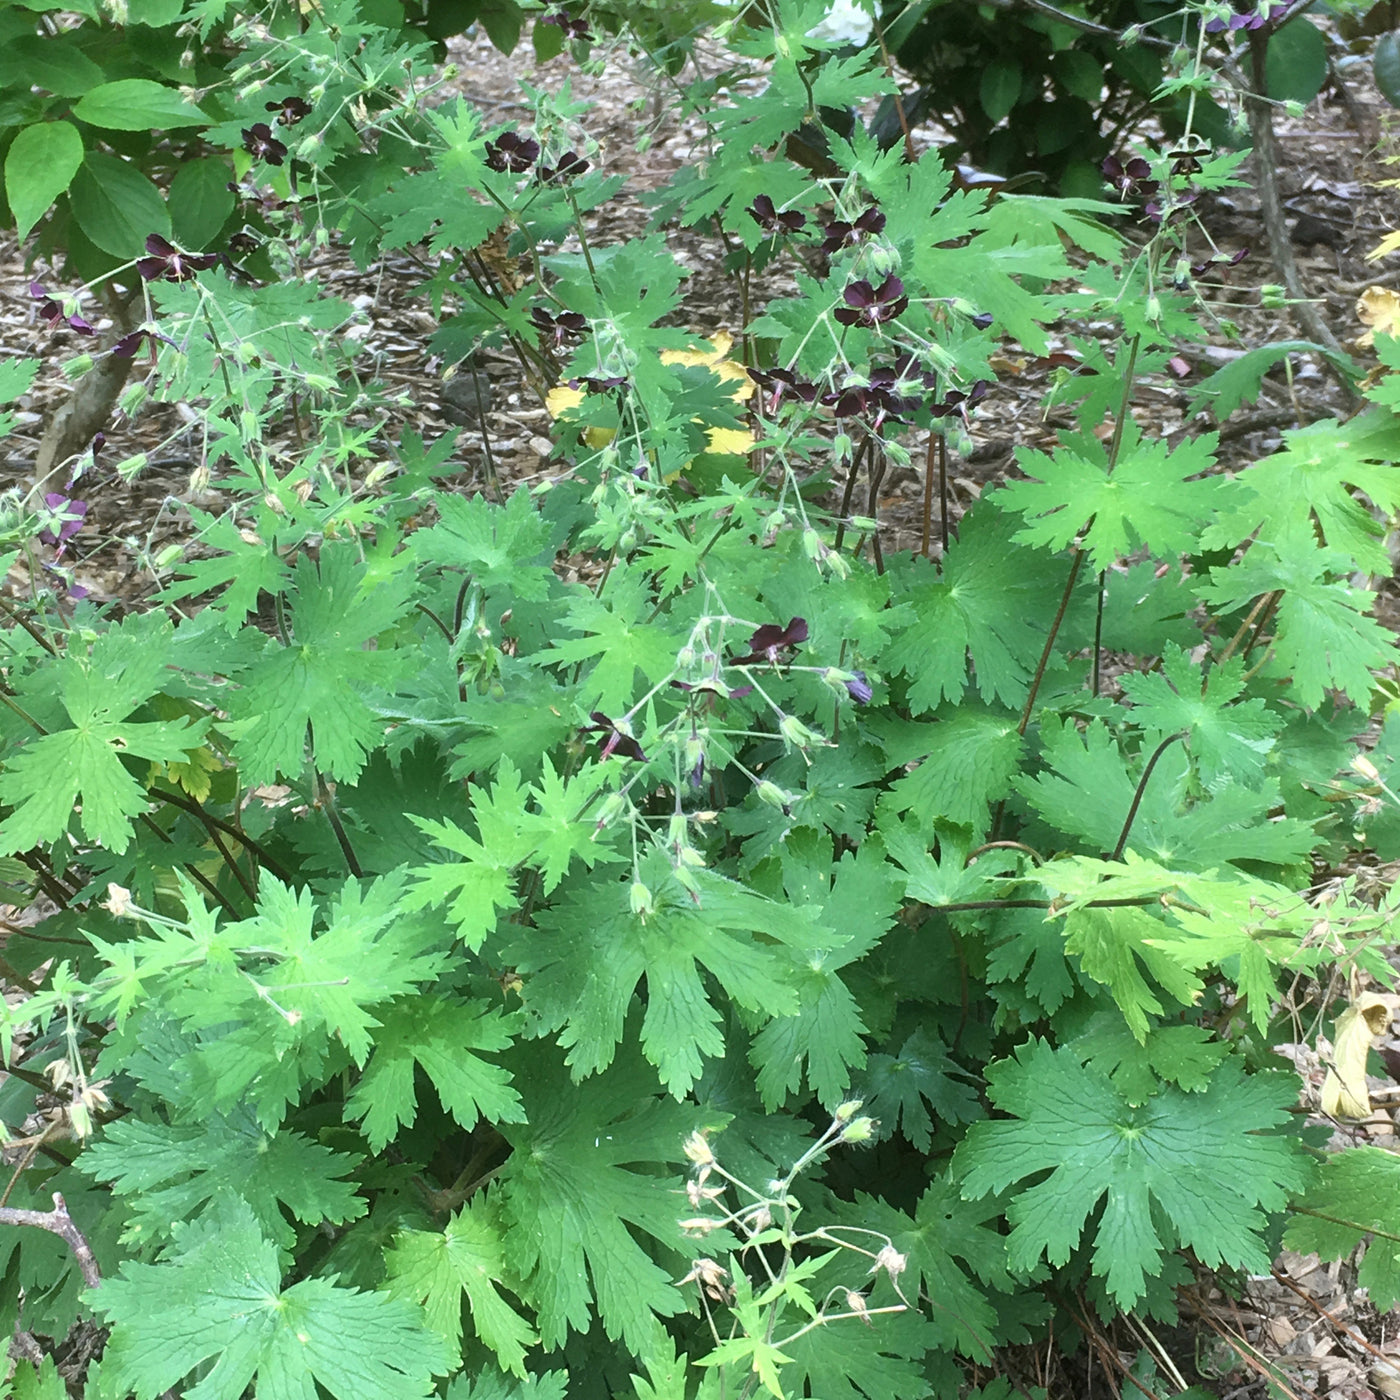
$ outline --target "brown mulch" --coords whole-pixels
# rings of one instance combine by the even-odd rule
[[[1249,1280],[1237,1299],[1207,1285],[1187,1295],[1180,1329],[1126,1324],[1066,1357],[1043,1347],[1007,1360],[1018,1381],[1048,1385],[1053,1396],[1139,1394],[1121,1370],[1141,1348],[1158,1358],[1159,1370],[1233,1400],[1276,1394],[1359,1400],[1400,1396],[1400,1320],[1378,1314],[1355,1284],[1355,1261],[1331,1264],[1285,1252],[1271,1276]],[[438,323],[416,291],[422,266],[400,257],[363,273],[334,245],[317,255],[303,273],[355,308],[360,373],[386,386],[382,437],[392,443],[409,427],[431,440],[455,427],[462,429],[453,455],[462,489],[482,489],[486,480],[485,432],[495,470],[507,491],[567,470],[552,454],[549,415],[510,359],[486,354],[477,370],[490,402],[484,424],[475,410],[475,390],[466,398],[426,346]],[[1358,293],[1373,284],[1400,288],[1400,255],[1369,265],[1364,255],[1400,222],[1400,196],[1373,183],[1400,173],[1383,162],[1400,145],[1389,138],[1390,110],[1358,69],[1346,69],[1347,100],[1328,92],[1298,120],[1277,123],[1287,165],[1279,172],[1304,279],[1338,338],[1350,346],[1362,330],[1353,313]],[[170,577],[164,551],[191,543],[188,504],[216,510],[223,498],[201,483],[194,436],[168,441],[181,422],[197,422],[198,405],[163,405],[112,425],[104,451],[72,489],[90,504],[86,524],[69,547],[75,580],[99,600],[143,601]],[[496,122],[523,115],[519,79],[556,89],[567,76],[575,96],[593,103],[585,129],[602,146],[595,162],[630,176],[627,188],[590,220],[590,236],[601,245],[638,235],[649,221],[642,196],[701,155],[702,124],[674,114],[664,81],[619,53],[598,71],[581,72],[562,58],[537,70],[528,44],[506,59],[482,37],[465,36],[451,45],[461,90]],[[1251,287],[1269,280],[1258,202],[1248,186],[1202,202],[1202,220],[1220,249],[1259,249],[1214,304],[1218,330],[1209,344],[1183,351],[1193,370],[1187,382],[1149,388],[1134,411],[1144,429],[1176,439],[1215,425],[1186,415],[1189,386],[1253,345],[1300,337],[1285,311],[1264,309]],[[47,334],[35,321],[29,281],[63,285],[53,268],[27,269],[12,238],[0,240],[0,355],[39,355],[44,365],[0,465],[0,489],[24,493],[42,426],[68,389],[62,362],[85,347],[68,333]],[[1061,419],[1041,416],[1047,373],[1009,360],[1005,375],[972,426],[972,450],[949,465],[957,511],[1010,470],[1015,446],[1047,447]],[[1348,414],[1347,399],[1322,362],[1303,355],[1267,380],[1257,404],[1244,408],[1222,433],[1222,466],[1236,469],[1278,448],[1289,426]],[[712,240],[672,230],[672,248],[689,271],[685,308],[697,333],[739,328],[739,296]],[[879,502],[886,551],[918,545],[924,483],[913,469],[885,477]],[[1400,1087],[1374,1080],[1376,1112],[1352,1131],[1356,1140],[1395,1146]],[[6,584],[19,597],[45,584],[43,547],[36,545],[37,578],[22,559]],[[1400,592],[1389,582],[1377,611],[1400,629]],[[111,465],[145,450],[154,460],[127,481]],[[1315,1090],[1322,1073],[1316,1057],[1298,1052],[1299,1068]],[[920,148],[938,144],[936,130],[917,131]],[[715,72],[722,56],[701,53],[699,62]],[[916,464],[924,459],[918,436],[909,445]],[[789,287],[770,280],[765,295],[780,295]]]

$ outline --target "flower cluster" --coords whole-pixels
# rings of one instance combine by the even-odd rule
[[[580,177],[591,168],[590,162],[573,150],[568,150],[560,157],[557,165],[553,166],[539,165],[538,176],[542,184],[561,184]]]
[[[824,227],[825,238],[820,248],[823,253],[832,254],[844,248],[858,244],[863,237],[877,235],[883,231],[887,222],[885,214],[874,205],[865,209],[854,221],[834,220]]]

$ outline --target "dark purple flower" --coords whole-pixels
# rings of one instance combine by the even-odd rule
[[[864,671],[854,671],[849,678],[843,682],[852,700],[861,705],[867,704],[871,700],[873,691]]]
[[[939,418],[955,414],[967,422],[967,410],[985,396],[991,387],[990,381],[978,380],[966,391],[952,389],[942,401],[929,407],[933,416]]]
[[[991,313],[980,313],[970,318],[974,326],[980,330],[984,330],[988,328],[992,325],[994,318]]]
[[[1101,165],[1101,171],[1122,199],[1134,194],[1149,196],[1157,192],[1161,183],[1150,178],[1152,167],[1143,157],[1132,156],[1125,165],[1116,155],[1109,155]]]
[[[625,385],[628,381],[622,376],[597,377],[589,376],[582,376],[568,380],[569,387],[575,389],[582,389],[585,393],[594,394],[603,394]]]
[[[493,142],[485,143],[485,163],[492,170],[517,174],[525,172],[534,164],[540,153],[540,144],[532,138],[523,137],[512,131],[505,131]]]
[[[630,731],[630,726],[626,720],[614,721],[600,711],[590,712],[591,724],[584,727],[584,732],[600,732],[605,736],[600,745],[599,756],[605,759],[615,753],[620,756],[646,762],[646,756],[640,745]]]
[[[105,433],[99,431],[94,434],[91,445],[91,450],[94,461],[105,446],[106,440]]]
[[[854,221],[836,220],[825,226],[825,238],[821,245],[821,251],[830,254],[859,242],[862,236],[880,234],[886,225],[886,215],[872,205],[862,212]]]
[[[1217,17],[1207,21],[1204,27],[1206,33],[1215,34],[1228,30],[1232,32],[1243,30],[1255,31],[1275,22],[1292,8],[1291,0],[1285,0],[1281,3],[1274,3],[1261,10],[1251,3],[1244,7],[1236,0],[1235,8],[1236,12],[1227,19]]]
[[[569,311],[553,314],[540,307],[532,307],[529,317],[538,331],[551,338],[556,349],[575,343],[589,333],[589,326],[586,318],[581,314]]]
[[[872,370],[866,383],[851,384],[823,395],[821,402],[831,407],[837,419],[866,415],[870,416],[872,430],[878,433],[886,421],[901,418],[913,409],[918,401],[899,391],[898,387],[905,376],[898,367],[880,367]],[[921,377],[926,387],[933,387],[937,377],[930,375]]]
[[[1198,277],[1204,274],[1213,267],[1220,267],[1224,269],[1237,266],[1250,255],[1249,247],[1244,247],[1232,255],[1217,253],[1192,266],[1191,270],[1192,274]]]
[[[75,312],[65,316],[62,305],[58,300],[49,296],[45,288],[34,281],[29,288],[31,296],[40,302],[37,312],[40,319],[47,323],[49,330],[55,329],[65,321],[70,328],[81,335],[96,335],[96,330],[87,320]]]
[[[754,202],[746,211],[761,227],[768,236],[773,237],[795,233],[806,225],[806,215],[799,210],[777,211],[770,196],[762,194],[755,198]]]
[[[746,665],[767,663],[777,665],[782,659],[782,653],[789,651],[808,639],[808,624],[804,618],[794,616],[784,629],[774,624],[763,624],[755,630],[749,641],[750,653],[733,661],[734,665]]]
[[[851,326],[860,325],[872,330],[897,317],[908,307],[909,302],[901,278],[891,275],[877,288],[873,288],[869,281],[861,279],[849,284],[841,294],[846,306],[837,308],[833,314],[840,323]]]
[[[816,401],[818,390],[814,383],[798,375],[792,370],[778,367],[768,371],[749,367],[747,371],[750,378],[767,392],[766,410],[770,415],[775,413],[783,399],[790,396],[804,403],[812,403]]]
[[[590,169],[590,163],[575,151],[569,150],[560,157],[558,165],[554,167],[541,165],[538,170],[539,180],[545,184],[557,183],[561,184],[580,177]]]
[[[556,26],[562,30],[566,38],[578,40],[587,43],[594,43],[594,37],[588,29],[586,20],[573,18],[567,10],[560,9],[540,18],[537,23]]]
[[[193,254],[180,251],[158,234],[150,234],[145,241],[147,256],[137,260],[136,267],[141,277],[147,281],[166,280],[176,282],[188,280],[200,272],[214,267],[220,260],[220,254]]]
[[[133,331],[122,337],[111,346],[110,352],[115,358],[126,359],[133,359],[139,350],[143,340],[149,340],[154,348],[155,341],[160,341],[175,347],[176,342],[169,337],[144,327]]]
[[[312,112],[312,105],[299,96],[290,95],[278,101],[271,101],[265,104],[265,111],[278,113],[276,120],[280,126],[289,127],[298,123]]]
[[[256,159],[261,159],[272,165],[279,166],[283,164],[288,154],[288,147],[275,136],[267,123],[261,122],[241,131],[244,149]]]
[[[256,251],[261,246],[259,240],[253,235],[245,230],[239,230],[229,236],[228,245],[230,251],[242,255],[247,255]]]
[[[1196,202],[1197,196],[1193,195],[1176,195],[1169,209],[1159,200],[1151,200],[1144,206],[1143,214],[1152,223],[1159,224],[1166,220],[1178,220],[1189,206]]]
[[[70,498],[63,493],[51,492],[44,496],[45,505],[50,513],[49,524],[39,530],[39,538],[45,543],[57,548],[57,558],[62,554],[67,541],[81,528],[88,510],[87,502]]]

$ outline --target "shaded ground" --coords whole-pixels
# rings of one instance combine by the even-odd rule
[[[1248,1281],[1236,1299],[1205,1283],[1183,1299],[1183,1326],[1174,1330],[1124,1325],[1067,1354],[1047,1346],[1008,1355],[1006,1370],[1021,1385],[1045,1385],[1056,1398],[1130,1393],[1106,1351],[1130,1362],[1140,1349],[1154,1356],[1161,1371],[1225,1397],[1264,1396],[1266,1372],[1276,1366],[1281,1395],[1346,1397],[1400,1396],[1400,1321],[1377,1315],[1354,1285],[1354,1265],[1319,1266],[1315,1258],[1284,1255],[1273,1277]],[[362,273],[333,248],[305,272],[361,312],[362,374],[382,381],[404,403],[387,408],[381,433],[392,441],[409,425],[431,440],[455,424],[463,428],[456,450],[462,488],[475,489],[484,481],[483,433],[504,484],[528,483],[565,469],[550,459],[549,416],[508,359],[486,356],[481,368],[491,405],[483,423],[475,410],[475,391],[464,397],[426,349],[437,322],[415,290],[421,269],[405,259]],[[1279,174],[1306,283],[1344,344],[1360,334],[1354,301],[1371,284],[1400,287],[1400,255],[1370,266],[1364,255],[1400,221],[1400,200],[1369,183],[1386,177],[1388,109],[1357,68],[1346,70],[1347,100],[1329,92],[1296,121],[1279,123],[1285,164]],[[190,538],[184,505],[217,506],[222,498],[190,484],[198,463],[185,445],[159,446],[198,406],[170,405],[115,423],[101,458],[74,490],[91,505],[85,526],[71,544],[77,581],[99,598],[137,602],[155,590],[162,550]],[[594,240],[605,244],[642,232],[648,217],[640,197],[697,157],[701,124],[676,118],[657,79],[620,57],[601,78],[579,73],[562,59],[536,72],[528,44],[509,60],[470,36],[453,44],[463,91],[496,121],[526,114],[518,99],[520,77],[554,88],[570,76],[575,95],[596,104],[585,126],[602,147],[596,163],[629,175],[628,188],[590,222]],[[0,485],[26,489],[42,425],[68,390],[60,365],[82,346],[35,323],[27,271],[12,240],[0,242],[1,355],[42,355],[45,365],[7,449]],[[1249,287],[1275,279],[1258,251],[1220,295],[1216,311],[1240,332],[1186,352],[1192,371],[1185,381],[1145,389],[1135,411],[1144,430],[1175,437],[1215,427],[1208,418],[1186,419],[1189,386],[1251,346],[1298,336],[1285,311],[1264,310]],[[1001,382],[973,421],[971,452],[950,466],[957,510],[1011,468],[1015,446],[1048,447],[1060,420],[1041,411],[1048,374],[1008,355]],[[1286,427],[1348,413],[1347,397],[1319,362],[1297,356],[1286,374],[1271,375],[1258,402],[1223,427],[1221,460],[1229,469],[1275,450]],[[685,307],[693,330],[738,330],[742,317],[737,290],[720,266],[721,250],[704,239],[673,231],[674,255],[691,270]],[[1203,206],[1202,221],[1222,251],[1266,247],[1257,200],[1247,187]],[[920,534],[923,482],[913,470],[885,478],[879,503],[886,551],[914,547]],[[1400,1085],[1374,1080],[1375,1114],[1351,1133],[1357,1139],[1392,1146]],[[108,465],[142,449],[152,452],[152,464],[132,481],[121,481]],[[1379,613],[1400,628],[1400,595],[1391,581],[1383,591]],[[7,582],[11,592],[26,597],[36,583],[22,561]],[[1315,1091],[1322,1077],[1316,1056],[1303,1056],[1299,1067]],[[764,296],[789,292],[780,268],[764,282]],[[919,146],[937,145],[937,131],[920,129]],[[923,460],[923,443],[910,442],[915,463]]]

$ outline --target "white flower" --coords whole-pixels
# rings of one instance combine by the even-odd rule
[[[808,39],[823,40],[836,44],[864,45],[870,38],[873,28],[872,14],[856,0],[832,0],[822,21],[808,32]]]

